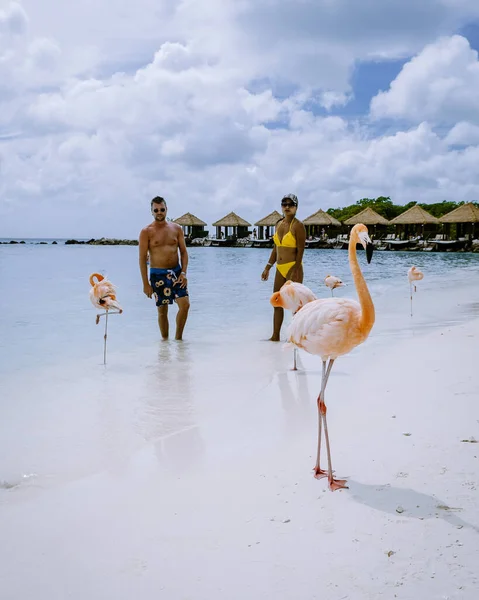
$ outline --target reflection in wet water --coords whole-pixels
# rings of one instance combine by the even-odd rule
[[[192,350],[188,342],[159,342],[157,358],[154,364],[150,365],[144,383],[145,389],[142,395],[142,402],[138,409],[137,426],[146,441],[154,443],[156,456],[161,466],[175,472],[179,472],[189,469],[199,461],[204,448],[195,412],[194,395],[194,378]]]
[[[281,406],[284,412],[285,432],[288,436],[293,436],[303,435],[305,430],[305,424],[309,423],[315,416],[314,400],[308,388],[308,377],[305,371],[299,371],[281,372],[277,374],[277,387],[281,397]],[[298,368],[301,369],[302,363],[298,361]]]

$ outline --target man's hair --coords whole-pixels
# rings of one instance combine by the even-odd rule
[[[151,208],[155,202],[155,204],[157,204],[164,203],[167,208],[167,204],[166,201],[163,197],[157,196],[151,200]]]

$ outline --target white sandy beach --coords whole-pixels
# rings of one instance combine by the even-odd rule
[[[50,440],[49,472],[8,482],[0,492],[2,595],[3,600],[49,599],[56,600],[205,599],[328,599],[473,600],[477,599],[479,552],[479,444],[479,425],[477,361],[479,320],[425,332],[411,328],[408,334],[380,344],[370,340],[351,355],[336,362],[326,400],[336,475],[349,477],[350,489],[332,493],[312,476],[317,424],[315,401],[320,381],[320,364],[317,358],[301,354],[302,371],[290,372],[291,353],[274,344],[259,342],[242,355],[241,369],[234,354],[226,354],[213,385],[206,355],[203,364],[189,364],[188,345],[165,343],[159,351],[185,363],[185,375],[168,382],[179,394],[174,402],[150,400],[151,431],[140,441],[128,432],[127,422],[142,421],[142,431],[148,431],[148,413],[135,412],[125,399],[129,393],[125,378],[105,395],[101,403],[91,400],[97,423],[78,423],[78,429],[94,430],[108,420],[109,437],[90,430],[91,439],[75,440],[75,407],[85,396],[86,374],[77,369],[78,386],[69,388],[70,373],[57,383],[56,394],[68,393],[68,405],[74,416],[55,423],[61,436],[71,437],[72,443],[91,447],[91,458],[75,468],[75,445],[68,456],[59,440]],[[12,422],[12,435],[23,435],[34,465],[35,438],[42,435],[41,426],[23,432]],[[109,368],[118,380],[130,360],[126,355],[123,363]],[[12,472],[25,472],[26,465],[11,458]],[[150,395],[148,383],[136,393]],[[166,415],[158,422],[153,417],[162,409]]]

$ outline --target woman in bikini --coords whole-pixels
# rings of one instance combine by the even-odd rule
[[[286,281],[290,280],[301,283],[303,282],[303,273],[302,260],[305,246],[306,232],[303,223],[296,218],[298,199],[294,194],[289,194],[280,201],[284,217],[277,225],[273,239],[275,244],[268,262],[261,276],[263,281],[268,280],[271,267],[276,263],[276,271],[273,292],[279,291]],[[284,308],[274,308],[273,331],[270,341],[280,341],[280,332],[284,316]]]

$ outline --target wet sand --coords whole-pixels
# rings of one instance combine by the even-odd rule
[[[56,374],[43,370],[16,387],[17,401],[2,442],[2,450],[20,438],[23,451],[8,457],[1,476],[0,507],[2,597],[8,600],[31,598],[89,600],[145,598],[186,599],[280,599],[317,598],[363,600],[372,598],[476,600],[479,552],[479,425],[477,359],[479,323],[469,302],[470,316],[460,323],[431,328],[414,325],[421,321],[407,320],[401,335],[382,336],[380,330],[349,356],[339,359],[332,372],[327,397],[333,464],[338,476],[347,476],[351,489],[330,493],[324,480],[313,479],[317,424],[316,399],[320,382],[320,361],[300,352],[300,372],[291,372],[292,353],[278,344],[263,342],[219,348],[200,342],[159,344],[156,356],[132,352],[116,356],[107,369],[85,362]],[[38,389],[49,380],[50,400],[32,415],[23,389]],[[426,298],[418,298],[417,311],[424,310]]]

